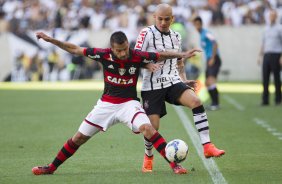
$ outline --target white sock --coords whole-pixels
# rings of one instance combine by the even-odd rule
[[[193,116],[195,125],[199,133],[200,139],[202,144],[204,144],[210,142],[209,129],[209,125],[206,112],[204,110],[203,106],[201,106],[194,109],[193,110]]]
[[[150,157],[153,156],[153,145],[149,140],[144,137],[145,150],[145,154]]]

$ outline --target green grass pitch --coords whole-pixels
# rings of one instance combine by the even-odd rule
[[[177,184],[184,183],[213,183],[211,178],[183,126],[179,117],[172,106],[168,105],[168,115],[162,119],[160,132],[168,141],[175,138],[181,138],[189,144],[189,154],[187,160],[182,165],[191,171],[186,175],[174,175],[164,160],[155,152],[155,163],[154,172],[150,174],[142,174],[141,169],[144,149],[142,136],[133,134],[128,128],[122,125],[116,125],[104,133],[99,133],[82,146],[75,155],[65,162],[53,175],[45,176],[34,176],[31,172],[32,166],[43,165],[51,162],[66,140],[74,134],[83,119],[92,108],[101,94],[101,90],[95,90],[93,86],[100,88],[102,83],[90,82],[86,85],[82,83],[74,83],[72,88],[67,84],[34,84],[10,84],[0,83],[0,184],[61,183],[75,184],[80,183],[115,184],[138,183],[168,184],[173,183]],[[218,147],[226,149],[226,155],[214,160],[227,183],[264,183],[282,183],[282,106],[260,107],[260,86],[256,84],[235,84],[221,84],[218,88],[222,91],[221,98],[222,108],[218,111],[208,112],[211,137]],[[186,113],[192,121],[191,111],[185,108]]]

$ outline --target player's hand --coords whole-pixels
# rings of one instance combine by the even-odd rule
[[[198,88],[197,87],[197,81],[193,80],[187,80],[183,82],[185,83],[185,84],[193,88],[194,89]]]
[[[260,66],[262,62],[262,60],[260,56],[257,60],[257,64]]]
[[[196,53],[202,52],[202,50],[195,48],[191,50],[189,50],[184,54],[186,55],[185,58],[190,58],[196,55]]]
[[[149,63],[144,67],[147,69],[151,72],[154,72],[160,69],[161,68],[161,64],[157,63]]]
[[[37,39],[39,40],[41,38],[46,41],[49,42],[51,38],[52,37],[47,36],[45,33],[41,32],[37,32],[36,35]]]

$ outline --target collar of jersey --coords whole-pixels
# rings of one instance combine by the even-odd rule
[[[114,61],[130,61],[132,58],[132,49],[129,48],[129,57],[127,59],[123,60],[120,59],[116,57],[114,53],[113,53],[111,49],[111,52],[110,52]]]
[[[159,30],[156,26],[155,24],[154,26],[156,29],[157,30],[162,34],[166,36],[169,35],[170,35],[170,31],[168,32],[163,32]]]

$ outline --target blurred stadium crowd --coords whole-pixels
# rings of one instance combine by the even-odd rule
[[[202,18],[205,27],[226,25],[231,26],[242,26],[267,23],[268,11],[272,8],[277,9],[281,18],[282,12],[282,0],[181,0],[129,0],[125,1],[119,0],[18,0],[0,0],[0,33],[9,32],[26,41],[38,47],[38,52],[32,56],[28,55],[23,51],[19,51],[14,58],[14,69],[10,76],[6,80],[18,81],[41,80],[68,80],[86,78],[93,78],[95,71],[99,70],[100,66],[95,62],[91,62],[86,59],[73,56],[66,57],[61,54],[54,48],[44,49],[35,41],[29,33],[33,33],[38,30],[44,30],[59,38],[62,33],[66,34],[65,40],[69,41],[74,32],[80,32],[84,30],[95,32],[106,29],[111,31],[122,30],[128,35],[130,41],[133,45],[138,33],[140,29],[149,25],[153,24],[153,13],[156,6],[160,3],[168,3],[172,5],[175,17],[176,27],[185,37],[185,32],[191,28],[191,20],[198,15]],[[79,45],[89,46],[87,39]]]

